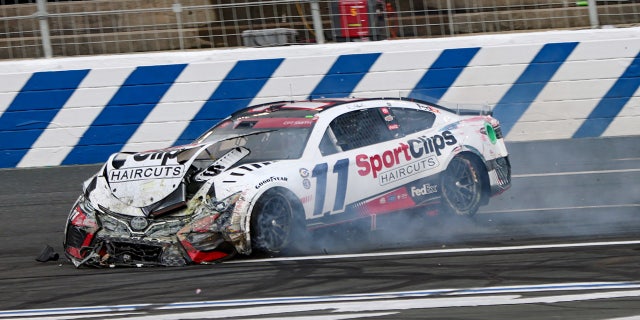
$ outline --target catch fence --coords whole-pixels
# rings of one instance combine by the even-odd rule
[[[558,29],[618,27],[634,26],[640,22],[640,0],[609,1],[583,0],[314,0],[297,1],[285,0],[250,1],[244,0],[88,0],[82,1],[0,0],[0,59],[13,59],[178,50],[256,46],[296,45],[348,41],[373,41],[377,40],[458,36],[462,35]]]

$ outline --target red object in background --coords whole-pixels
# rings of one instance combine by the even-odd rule
[[[361,38],[369,36],[368,4],[367,0],[340,0],[339,5],[339,11],[342,28],[342,36],[346,38]]]

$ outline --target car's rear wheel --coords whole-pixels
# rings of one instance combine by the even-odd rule
[[[469,155],[460,154],[454,157],[445,171],[443,172],[441,180],[442,202],[442,209],[447,213],[459,216],[472,216],[477,212],[482,200],[482,180],[481,170]]]
[[[267,192],[260,197],[252,213],[251,222],[251,239],[253,249],[261,252],[276,253],[281,251],[290,245],[296,232],[297,223],[295,213],[296,206],[286,192],[282,190],[275,189]]]

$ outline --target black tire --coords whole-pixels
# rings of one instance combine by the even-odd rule
[[[251,220],[251,241],[253,250],[266,253],[278,253],[289,247],[292,242],[297,231],[298,221],[296,215],[296,205],[286,191],[275,189],[267,192],[260,197],[252,213]]]
[[[441,180],[442,202],[442,208],[446,213],[451,215],[472,217],[477,211],[482,201],[483,191],[482,175],[480,169],[470,156],[462,154],[454,157],[442,175]]]

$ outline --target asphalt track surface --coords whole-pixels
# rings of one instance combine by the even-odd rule
[[[514,178],[512,188],[481,209],[474,221],[428,217],[409,223],[403,220],[379,222],[385,228],[372,233],[361,233],[344,230],[325,231],[316,235],[315,246],[303,255],[239,258],[222,264],[179,268],[151,268],[77,269],[63,258],[45,263],[36,262],[35,258],[47,243],[60,253],[65,218],[80,189],[80,184],[96,170],[97,166],[85,166],[0,170],[0,318],[51,319],[202,319],[219,318],[242,319],[498,319],[640,319],[640,137],[609,138],[509,143]]]

